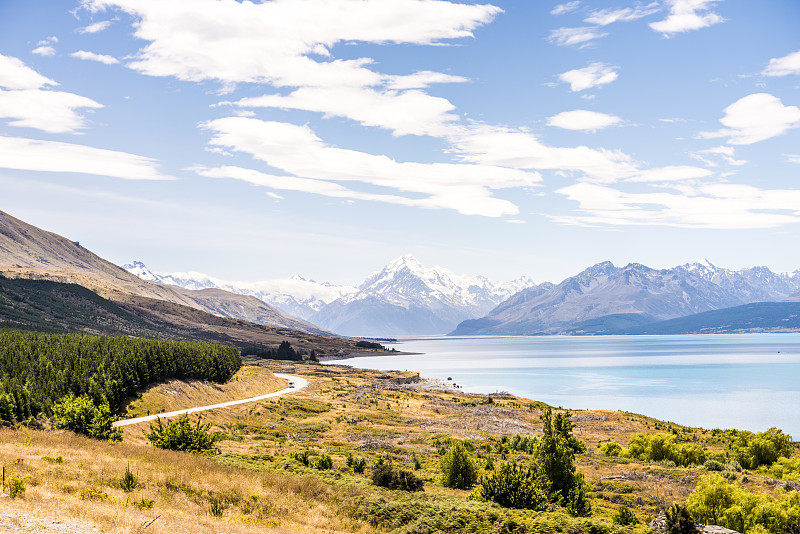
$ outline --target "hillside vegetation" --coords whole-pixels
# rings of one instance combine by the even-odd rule
[[[88,395],[96,404],[107,403],[112,411],[118,410],[125,399],[151,384],[172,378],[193,378],[221,382],[227,381],[241,366],[241,357],[235,348],[216,344],[99,336],[80,334],[50,334],[7,330],[0,332],[0,421],[19,421],[49,411],[54,402],[68,395]]]
[[[21,511],[54,508],[59,516],[79,518],[105,532],[208,533],[282,532],[355,533],[515,533],[622,534],[645,533],[647,523],[674,503],[686,503],[699,520],[746,527],[746,532],[781,534],[800,524],[799,459],[794,443],[777,430],[761,434],[691,428],[625,412],[555,410],[549,423],[545,404],[505,394],[479,395],[452,390],[418,390],[415,373],[365,371],[338,366],[264,360],[242,368],[228,383],[211,387],[175,382],[152,389],[141,397],[154,409],[162,396],[176,409],[205,404],[236,389],[256,394],[262,380],[265,393],[285,386],[269,380],[270,371],[301,375],[310,381],[309,387],[288,396],[203,413],[203,423],[212,423],[222,453],[211,458],[154,449],[141,433],[148,424],[126,427],[123,443],[114,445],[65,433],[10,429],[0,432],[0,460],[12,477],[28,477],[25,496],[5,502]],[[483,484],[507,473],[527,476],[537,500],[527,501],[533,509],[507,507],[525,499],[494,501],[493,495],[503,495],[503,485]],[[575,471],[563,470],[564,478],[539,478],[543,447],[574,457]],[[589,506],[569,507],[570,492],[560,492],[552,480],[571,481],[565,488],[579,488],[578,479],[585,483]],[[127,492],[120,486],[128,466],[136,479],[136,487]],[[474,467],[474,475],[450,477],[453,465]],[[727,495],[718,507],[708,508],[709,495]],[[139,415],[143,406],[131,406],[131,415]],[[757,515],[767,509],[774,520]]]

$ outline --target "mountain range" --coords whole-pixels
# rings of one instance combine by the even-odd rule
[[[487,278],[456,274],[442,267],[427,268],[411,255],[406,255],[392,261],[379,271],[371,273],[359,287],[316,282],[297,275],[284,279],[255,282],[230,282],[199,273],[155,273],[137,260],[122,267],[143,279],[164,284],[172,284],[186,289],[219,288],[235,293],[253,296],[283,311],[304,318],[321,327],[343,335],[392,337],[408,335],[444,334],[466,319],[480,317],[521,289],[536,284],[528,277],[505,283],[493,282]]]
[[[552,334],[597,334],[630,331],[644,325],[710,311],[730,308],[756,302],[772,302],[795,297],[800,291],[800,272],[777,274],[764,267],[755,267],[736,271],[717,267],[705,260],[668,269],[653,269],[635,262],[619,268],[610,262],[598,263],[556,285],[542,284],[522,290],[481,318],[462,322],[451,334],[456,335],[529,335]],[[724,314],[716,317],[722,321]]]

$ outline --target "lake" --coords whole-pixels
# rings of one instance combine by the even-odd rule
[[[466,391],[482,393],[506,392],[570,409],[608,409],[631,411],[684,425],[711,428],[734,428],[759,431],[775,426],[800,439],[800,334],[743,334],[739,335],[483,337],[471,338],[428,338],[403,340],[388,346],[407,352],[423,353],[419,355],[360,357],[334,362],[367,369],[419,371],[423,378],[452,379]]]

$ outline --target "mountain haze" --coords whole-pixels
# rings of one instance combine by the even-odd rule
[[[568,333],[572,334],[603,333],[628,329],[641,325],[754,302],[775,301],[786,298],[800,290],[800,276],[797,272],[789,274],[775,274],[765,267],[755,267],[738,271],[719,268],[704,260],[696,263],[658,270],[636,263],[617,268],[610,262],[599,263],[556,285],[542,285],[523,290],[498,306],[483,318],[463,322],[451,333],[455,335],[512,335]]]

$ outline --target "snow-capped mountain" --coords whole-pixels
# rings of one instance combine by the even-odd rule
[[[496,283],[484,277],[475,277],[456,274],[442,267],[427,268],[410,254],[391,261],[381,270],[372,274],[359,286],[358,291],[346,295],[332,302],[313,315],[310,320],[326,328],[345,335],[376,336],[389,336],[439,334],[448,332],[464,319],[480,317],[513,294],[536,283],[528,277],[505,283]]]
[[[234,293],[252,296],[285,312],[306,320],[327,304],[345,295],[355,292],[357,288],[350,286],[339,286],[328,283],[321,283],[295,275],[288,278],[254,282],[238,282],[228,281],[197,272],[155,273],[139,260],[122,266],[128,271],[145,280],[195,290],[213,288],[221,289]]]
[[[764,267],[756,267],[735,271],[716,267],[708,261],[703,261],[667,269],[656,270],[634,262],[624,267],[616,267],[610,262],[599,263],[556,285],[541,285],[522,291],[500,305],[483,318],[462,322],[453,333],[460,335],[495,334],[598,333],[618,330],[638,325],[756,302],[777,301],[791,296],[800,290],[800,273],[777,274]]]

